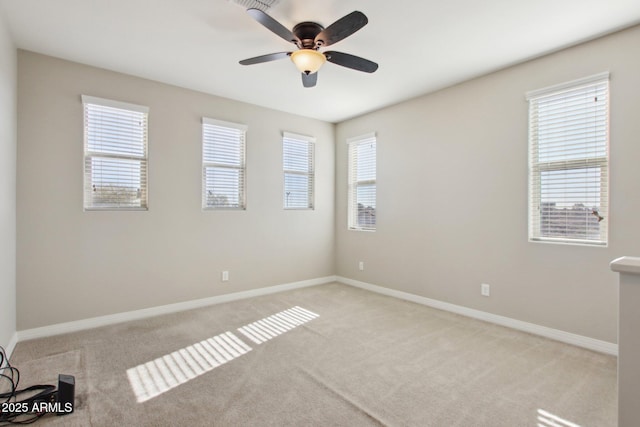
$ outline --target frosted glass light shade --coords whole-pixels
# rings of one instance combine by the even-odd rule
[[[317,72],[326,61],[325,56],[321,53],[315,50],[311,49],[301,49],[291,53],[291,59],[299,70],[303,73],[307,74],[311,74]]]

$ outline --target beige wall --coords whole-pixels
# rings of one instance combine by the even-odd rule
[[[334,125],[23,51],[18,52],[18,119],[17,246],[18,330],[336,274],[346,277],[611,342],[616,342],[617,282],[607,263],[616,257],[640,253],[639,196],[637,192],[640,124],[640,26],[348,121]],[[524,92],[597,73],[611,71],[611,192],[610,243],[607,248],[527,243],[527,107]],[[81,93],[150,106],[149,212],[82,212],[82,118]],[[243,212],[202,212],[200,208],[200,117],[205,116],[248,124],[248,209]],[[346,231],[346,138],[373,131],[378,134],[378,230],[374,233]],[[288,131],[317,136],[316,211],[282,211],[281,131]],[[480,297],[480,283],[491,283],[492,297]],[[220,270],[230,270],[231,282],[220,283]],[[365,272],[356,268],[360,260],[365,261]]]
[[[327,276],[334,274],[334,125],[32,53],[18,51],[18,167],[17,324],[19,330],[189,300]],[[149,210],[145,212],[84,212],[82,206],[83,171],[82,94],[102,97],[149,106]],[[247,124],[247,211],[201,211],[201,116]],[[284,131],[316,136],[316,209],[312,211],[286,211],[282,209],[282,159],[281,138]],[[230,282],[220,282],[221,270],[230,270]]]
[[[339,124],[336,131],[336,269],[338,275],[610,342],[617,341],[617,277],[608,269],[608,263],[617,256],[640,254],[640,142],[640,26],[513,67]],[[528,108],[524,92],[598,73],[611,71],[611,173],[610,242],[607,248],[529,243],[527,239],[527,136]],[[372,131],[378,134],[378,171],[377,232],[347,231],[346,180],[347,138]],[[480,283],[490,283],[492,294],[488,298],[480,296]],[[357,267],[360,260],[365,261],[365,270],[360,272]]]
[[[16,102],[16,50],[12,43],[11,38],[2,15],[0,13],[0,345],[6,347],[16,331]]]

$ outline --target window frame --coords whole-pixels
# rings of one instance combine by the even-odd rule
[[[201,134],[202,175],[201,178],[201,207],[203,211],[243,210],[246,210],[246,134],[248,126],[243,124],[225,121],[206,117],[202,117]],[[206,144],[209,142],[214,143],[214,141],[205,141],[205,133],[206,126],[211,126],[229,129],[240,132],[241,136],[236,142],[239,146],[241,154],[240,155],[240,165],[234,165],[219,163],[205,161],[205,151],[207,148]],[[240,171],[241,180],[238,184],[238,206],[211,206],[207,204],[207,168],[216,168],[236,170]]]
[[[610,163],[609,151],[610,147],[610,80],[608,71],[576,80],[532,91],[526,93],[526,99],[529,105],[528,153],[529,157],[528,192],[528,236],[529,242],[543,243],[553,243],[569,245],[581,245],[595,247],[607,247],[610,227],[609,220],[610,193],[609,189]],[[537,137],[538,133],[537,114],[534,104],[540,100],[560,97],[565,93],[582,90],[586,96],[589,90],[594,90],[603,85],[606,96],[604,102],[604,111],[602,115],[604,122],[605,135],[597,140],[604,145],[604,154],[588,156],[576,159],[536,160],[536,155],[541,149]],[[587,238],[589,227],[585,226],[585,238],[576,237],[544,235],[542,215],[542,198],[543,174],[564,171],[571,171],[578,172],[584,170],[584,175],[590,173],[589,169],[598,169],[599,188],[598,197],[599,203],[598,210],[582,205],[586,213],[584,218],[588,218],[590,208],[594,217],[599,217],[603,219],[598,221],[598,238]],[[576,188],[570,181],[572,177],[566,177],[567,182],[563,188],[567,190]],[[585,193],[585,200],[588,199],[587,194],[592,194],[587,186],[578,187]],[[565,151],[570,151],[566,144],[561,147]],[[587,108],[585,103],[583,109]]]
[[[348,151],[347,160],[348,158],[348,172],[347,177],[348,189],[347,226],[348,230],[357,231],[375,232],[377,229],[377,150],[377,137],[375,132],[371,132],[363,135],[347,139]],[[357,199],[358,188],[374,185],[374,201],[375,205],[373,208],[376,219],[373,225],[360,225],[359,220],[358,202]],[[357,180],[358,173],[357,150],[358,146],[371,143],[375,144],[373,167],[375,175],[373,179],[367,179]]]
[[[315,146],[316,138],[309,136],[287,132],[283,132],[282,143],[283,179],[283,209],[288,210],[315,210],[315,205],[314,201],[315,197]],[[306,206],[288,206],[287,182],[286,175],[294,175],[307,177],[307,201]],[[306,144],[308,156],[307,161],[307,169],[304,171],[297,169],[286,169],[287,162],[285,145],[287,142],[298,143],[301,145]]]
[[[83,106],[83,164],[83,211],[148,211],[148,154],[149,126],[148,120],[149,114],[149,107],[131,103],[85,95],[80,95]],[[90,120],[89,106],[111,109],[124,110],[134,114],[140,114],[144,122],[142,132],[142,149],[143,153],[141,156],[110,153],[106,151],[93,151],[89,149],[89,136]],[[140,206],[115,204],[100,206],[96,205],[94,201],[86,196],[96,189],[95,187],[91,165],[94,158],[100,158],[128,162],[140,162],[140,199]]]

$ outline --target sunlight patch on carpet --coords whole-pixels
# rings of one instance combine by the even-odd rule
[[[248,352],[252,349],[231,332],[226,332],[156,359],[127,370],[127,375],[133,391],[136,396],[138,402],[144,402],[205,373]]]
[[[256,344],[260,344],[314,319],[320,316],[319,315],[303,308],[296,306],[239,328],[238,331]]]
[[[537,425],[539,427],[580,427],[579,425],[546,411],[538,408]]]
[[[139,403],[145,402],[245,354],[253,349],[231,332],[226,332],[155,359],[127,370],[127,376],[132,389]],[[296,306],[244,326],[238,329],[241,333],[256,344],[260,344],[318,317],[319,315],[303,308]]]

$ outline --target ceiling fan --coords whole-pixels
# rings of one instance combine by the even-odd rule
[[[289,56],[302,74],[302,82],[304,87],[314,87],[317,82],[317,71],[326,61],[355,70],[372,73],[377,70],[379,64],[351,54],[334,51],[319,52],[320,48],[332,45],[351,35],[369,23],[367,17],[361,12],[355,11],[341,18],[326,28],[316,22],[302,22],[296,25],[291,31],[260,9],[250,8],[246,12],[259,23],[283,39],[296,45],[298,49],[292,52],[280,52],[263,55],[239,61],[243,65],[249,65],[277,60]]]

